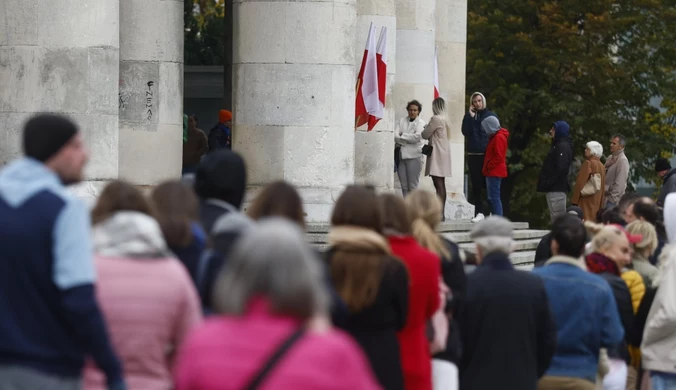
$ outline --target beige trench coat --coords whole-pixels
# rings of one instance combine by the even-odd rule
[[[422,138],[428,140],[428,142],[433,148],[432,154],[427,157],[425,172],[425,176],[451,177],[451,160],[450,147],[445,126],[445,118],[435,115],[430,120],[429,124],[426,125],[422,133]]]

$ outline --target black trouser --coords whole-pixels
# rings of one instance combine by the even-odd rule
[[[470,192],[469,200],[475,207],[475,215],[479,213],[483,213],[482,189],[485,188],[485,178],[482,172],[484,161],[484,154],[476,155],[478,154],[467,154],[467,162],[469,170]]]

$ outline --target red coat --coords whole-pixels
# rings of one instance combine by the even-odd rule
[[[490,139],[486,149],[482,174],[487,177],[494,177],[505,178],[508,174],[506,160],[506,156],[508,148],[508,141],[509,133],[507,129],[501,128]]]
[[[402,237],[390,236],[389,241],[393,254],[402,260],[407,267],[409,274],[409,309],[405,327],[397,334],[406,390],[432,390],[430,344],[426,336],[426,323],[432,316],[440,304],[439,291],[439,282],[441,266],[440,258],[435,254],[423,248],[411,237]]]

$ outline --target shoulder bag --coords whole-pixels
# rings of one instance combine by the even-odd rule
[[[590,175],[590,176],[587,182],[584,186],[581,191],[581,196],[589,196],[593,195],[597,193],[601,190],[601,173],[594,173]]]
[[[304,326],[293,332],[274,352],[266,361],[264,365],[258,371],[244,388],[246,390],[256,390],[286,354],[302,337],[306,331]]]
[[[422,154],[427,155],[425,156],[429,156],[432,154],[433,148],[431,145],[427,144],[422,147]]]

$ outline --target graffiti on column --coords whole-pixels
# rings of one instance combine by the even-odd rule
[[[146,98],[146,102],[147,118],[150,122],[152,119],[152,115],[153,115],[152,111],[153,97],[154,94],[152,88],[154,84],[154,82],[152,81],[148,81],[147,83]]]

